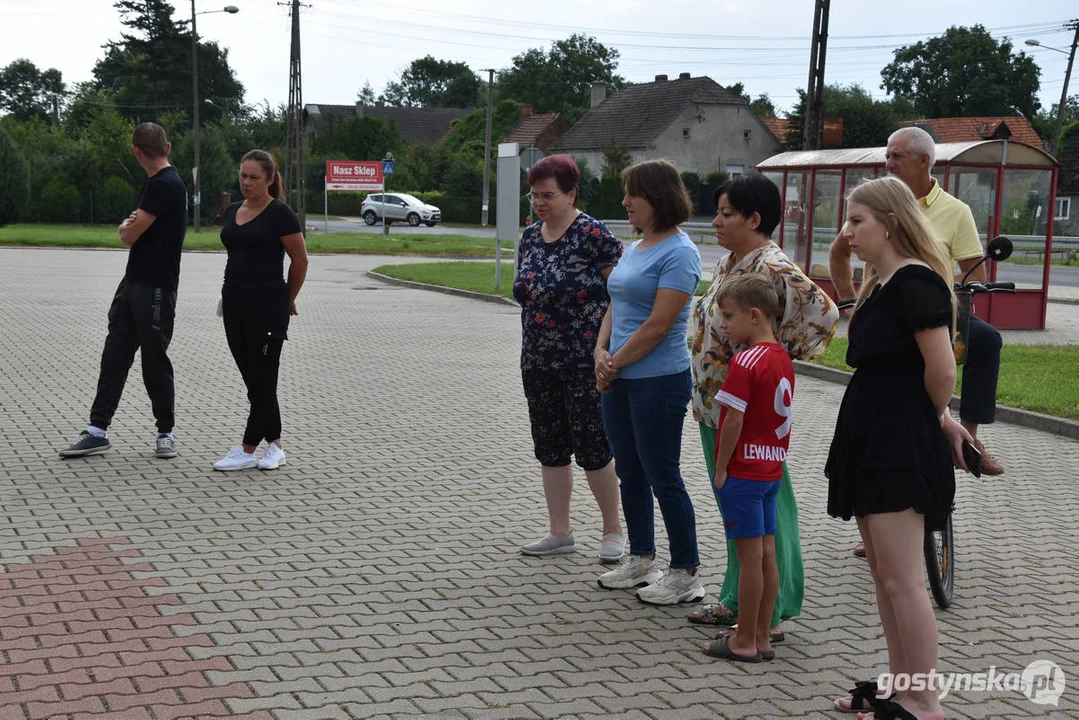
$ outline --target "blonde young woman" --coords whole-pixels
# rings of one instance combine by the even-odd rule
[[[957,374],[951,344],[955,307],[950,265],[909,188],[898,179],[889,177],[863,183],[850,194],[843,235],[868,269],[850,323],[847,363],[857,369],[844,395],[826,468],[829,480],[828,513],[834,517],[857,518],[876,588],[876,596],[893,675],[927,673],[937,668],[938,643],[937,626],[923,578],[923,529],[942,527],[952,507],[955,485],[953,465],[964,468],[960,444],[970,436],[947,411]],[[936,720],[944,717],[940,702],[933,690],[905,692],[885,701],[869,685],[835,703],[842,711],[870,710],[859,718],[887,717],[902,720]]]

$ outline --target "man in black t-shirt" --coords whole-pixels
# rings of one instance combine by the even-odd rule
[[[136,351],[141,349],[143,376],[157,424],[155,457],[170,458],[177,456],[172,432],[174,423],[174,377],[167,351],[173,331],[181,252],[186,230],[187,191],[175,168],[169,164],[168,155],[171,147],[162,128],[154,123],[143,123],[136,128],[132,141],[133,153],[148,176],[137,209],[117,228],[121,241],[130,248],[126,271],[117,289],[108,314],[108,333],[102,355],[97,392],[90,412],[90,425],[73,444],[59,452],[61,458],[79,457],[103,452],[111,447],[106,431],[117,408]]]

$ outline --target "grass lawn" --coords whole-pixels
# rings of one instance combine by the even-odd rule
[[[998,404],[1020,408],[1059,417],[1079,419],[1079,374],[1075,371],[1079,366],[1079,345],[1050,346],[1032,345],[1007,345],[1003,346],[997,396]],[[847,338],[836,338],[816,362],[830,367],[850,371],[844,360],[847,348]]]
[[[370,254],[383,255],[413,255],[443,257],[494,257],[494,240],[463,235],[439,235],[413,234],[393,230],[385,241],[380,235],[344,233],[332,233],[327,236],[313,232],[306,238],[309,252]],[[0,227],[0,245],[7,246],[15,245],[89,248],[93,247],[122,248],[115,229],[108,226],[40,225],[23,224]],[[203,228],[198,234],[189,229],[185,239],[185,250],[222,250],[218,227]],[[512,254],[513,243],[503,243],[503,248]]]
[[[499,294],[512,298],[512,288],[515,272],[512,262],[503,264],[501,282],[501,293],[494,291],[494,264],[487,262],[448,262],[401,265],[389,265],[378,267],[373,271],[395,278],[436,285],[492,294]],[[697,291],[699,296],[711,285],[706,281],[702,281]]]

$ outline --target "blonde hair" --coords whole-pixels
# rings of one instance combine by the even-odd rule
[[[954,329],[956,306],[953,284],[952,262],[932,227],[923,215],[916,199],[907,185],[897,178],[889,176],[863,182],[848,194],[848,203],[854,202],[866,207],[887,230],[887,240],[901,257],[915,259],[925,263],[943,279],[948,289],[952,308],[952,324]],[[865,276],[857,297],[856,310],[860,307],[873,291],[879,278],[876,268],[867,263]]]

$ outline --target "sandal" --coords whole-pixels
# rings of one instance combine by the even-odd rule
[[[857,557],[863,558],[867,557],[867,555],[864,542],[862,542],[857,545],[853,551],[853,554]]]
[[[841,704],[845,698],[834,700],[834,707],[841,712],[848,713],[859,713],[874,710],[879,704],[890,702],[895,696],[882,697],[878,695],[878,684],[874,681],[858,681],[854,688],[848,691],[850,699],[849,706]]]
[[[733,661],[752,663],[760,663],[764,659],[761,652],[757,652],[752,656],[735,653],[729,646],[728,638],[724,637],[710,642],[704,646],[704,653],[712,657]]]
[[[891,700],[881,700],[873,704],[873,708],[870,715],[866,715],[867,720],[918,720],[918,718],[897,703]]]
[[[702,605],[699,609],[690,614],[687,618],[690,623],[697,624],[720,626],[729,626],[737,623],[737,613],[731,610],[721,603]]]
[[[779,629],[773,629],[769,631],[769,639],[770,643],[777,643],[785,641],[785,634],[783,630]],[[737,623],[726,628],[715,634],[715,639],[733,636],[737,630]]]

